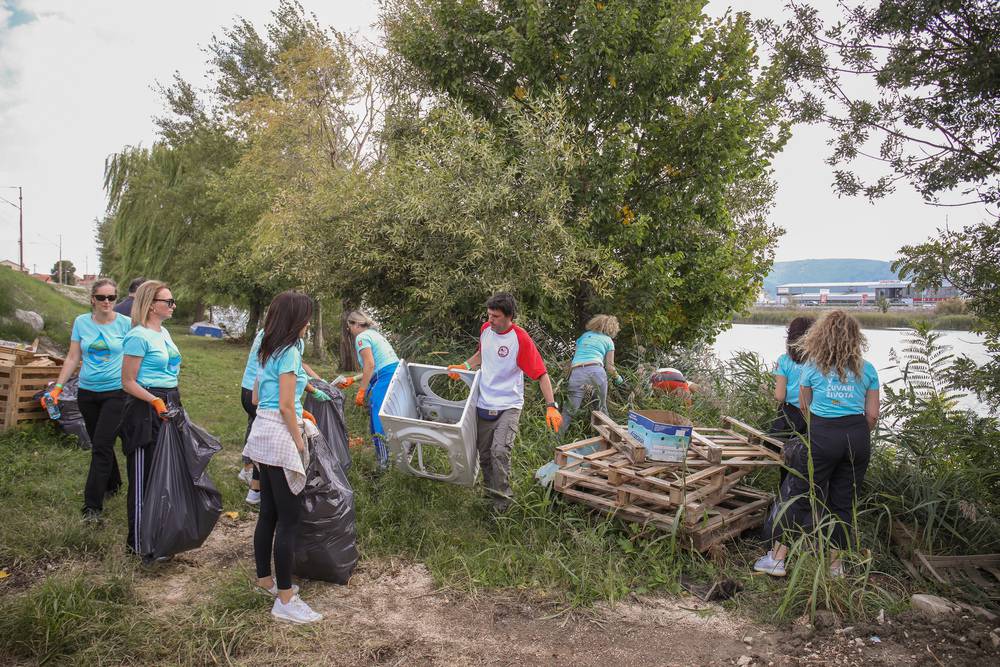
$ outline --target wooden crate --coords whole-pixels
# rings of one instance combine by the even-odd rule
[[[28,365],[38,361],[33,359],[23,364],[7,365],[0,365],[0,432],[27,423],[48,419],[48,415],[34,396],[37,392],[44,390],[49,383],[57,380],[61,369],[60,365]]]
[[[934,556],[913,550],[913,563],[919,571],[930,579],[940,584],[960,589],[970,589],[979,593],[976,597],[984,597],[994,604],[1000,603],[1000,554],[989,554],[958,556]]]

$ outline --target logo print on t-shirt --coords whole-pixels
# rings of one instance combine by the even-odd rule
[[[101,333],[97,338],[88,348],[88,359],[93,363],[98,365],[108,363],[111,358],[110,350],[106,340]]]
[[[181,357],[174,347],[168,347],[168,372],[171,374],[177,374],[181,363]]]
[[[499,357],[503,358],[508,357],[510,349],[506,346],[500,346],[497,351]]]

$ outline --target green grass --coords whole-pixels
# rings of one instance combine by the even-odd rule
[[[864,328],[902,328],[911,327],[916,322],[928,322],[933,329],[950,330],[971,330],[976,322],[975,316],[967,315],[936,315],[933,310],[891,310],[885,313],[876,311],[847,309]],[[818,317],[825,310],[821,308],[791,309],[770,308],[753,309],[747,315],[735,317],[733,322],[745,324],[767,324],[786,325],[794,318],[800,316]]]
[[[741,614],[772,620],[780,606],[782,619],[797,615],[817,604],[832,606],[863,618],[881,601],[868,578],[852,587],[836,584],[826,600],[811,594],[805,573],[790,595],[784,583],[750,575],[748,566],[763,548],[758,542],[738,542],[727,546],[720,561],[679,550],[669,533],[608,519],[562,500],[534,483],[534,471],[551,458],[556,441],[544,428],[542,402],[536,385],[528,383],[525,409],[514,454],[512,480],[517,504],[505,515],[494,519],[480,491],[413,478],[394,471],[377,476],[371,442],[355,453],[350,479],[355,491],[360,551],[363,559],[400,558],[424,563],[440,586],[467,591],[516,590],[569,607],[623,599],[631,593],[678,593],[680,574],[701,582],[724,576],[742,580],[748,591],[726,604]],[[269,663],[283,644],[302,647],[308,636],[273,633],[265,599],[250,592],[251,562],[224,571],[196,573],[207,592],[197,603],[159,610],[149,609],[140,594],[150,576],[124,555],[125,521],[124,497],[111,498],[106,507],[108,520],[101,529],[83,525],[78,519],[89,456],[45,424],[0,437],[0,503],[23,511],[7,512],[0,524],[0,567],[13,575],[0,583],[0,657],[82,663],[133,662],[220,663],[232,660]],[[182,351],[181,394],[190,417],[221,439],[224,448],[210,463],[209,474],[222,493],[224,510],[237,510],[248,520],[244,485],[237,480],[245,423],[238,390],[248,348],[233,343],[193,337],[174,326],[174,338]],[[764,405],[757,390],[741,386],[758,382],[760,369],[749,363],[727,369],[729,376],[690,409],[701,423],[718,417],[723,399],[736,417],[751,419]],[[346,414],[350,434],[367,436],[367,414],[353,406],[353,388],[348,395]],[[631,397],[649,407],[685,408],[675,402],[633,392]],[[588,435],[587,420],[581,416],[572,424],[567,441]],[[612,393],[612,413],[622,420],[629,395]],[[330,365],[307,359],[326,378],[337,374]],[[753,477],[766,488],[774,487],[773,471]],[[891,559],[878,552],[878,567],[892,567]],[[742,390],[749,397],[739,404],[734,397]]]
[[[59,293],[51,286],[26,275],[10,269],[2,269],[0,273],[0,339],[31,342],[37,334],[33,333],[27,326],[13,319],[15,308],[34,311],[40,314],[45,322],[41,334],[64,346],[68,345],[73,320],[80,314],[87,311],[87,307]]]

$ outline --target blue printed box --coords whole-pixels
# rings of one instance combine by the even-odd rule
[[[685,459],[693,428],[689,420],[673,412],[662,410],[646,410],[642,411],[630,411],[628,418],[628,431],[646,450],[646,458],[650,460],[669,462],[679,462]]]

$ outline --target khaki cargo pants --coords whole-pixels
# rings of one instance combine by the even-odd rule
[[[504,511],[512,504],[513,495],[509,480],[511,464],[511,453],[513,444],[518,431],[521,409],[512,408],[502,411],[496,420],[490,421],[481,418],[477,419],[477,448],[486,491],[491,496],[495,510]]]

